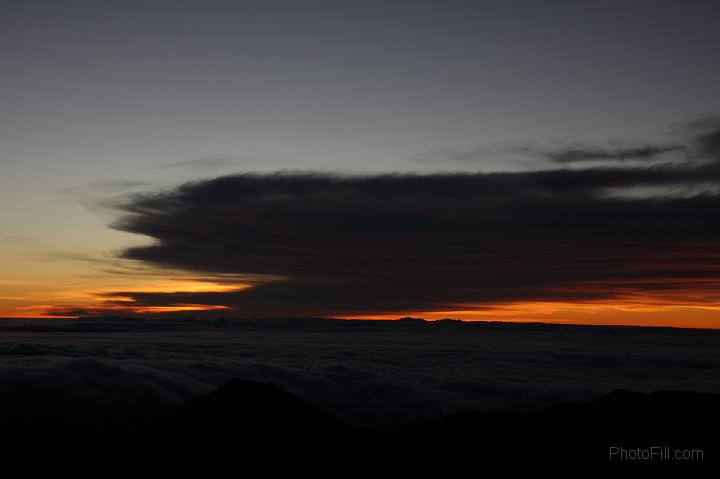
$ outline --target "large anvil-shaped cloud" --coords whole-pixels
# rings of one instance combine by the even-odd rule
[[[239,291],[191,293],[128,292],[112,294],[129,297],[134,305],[151,307],[184,304],[224,306],[239,314],[283,314],[346,315],[382,312],[439,311],[479,308],[520,301],[591,301],[634,298],[643,301],[673,301],[685,304],[720,302],[720,208],[717,130],[706,128],[692,138],[696,154],[692,160],[655,163],[641,166],[555,169],[534,172],[343,176],[316,173],[244,174],[191,183],[154,195],[134,195],[122,207],[125,215],[114,227],[153,238],[155,244],[127,249],[123,257],[159,266],[211,274],[266,275],[269,279]]]

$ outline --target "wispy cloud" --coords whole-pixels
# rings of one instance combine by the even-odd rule
[[[258,158],[250,157],[242,157],[240,158],[203,158],[193,159],[169,163],[164,164],[154,167],[156,169],[206,169],[220,169],[234,167],[241,165],[252,164],[269,161]]]
[[[570,163],[598,161],[605,162],[622,162],[630,160],[653,161],[658,161],[666,157],[670,153],[676,153],[684,151],[684,146],[676,144],[650,144],[620,145],[611,144],[604,146],[581,144],[573,144],[553,149],[525,147],[523,151],[528,154],[546,158],[556,163],[566,164]]]
[[[537,168],[538,164],[532,161],[542,160],[546,169],[552,164],[583,167],[585,163],[595,166],[631,167],[665,162],[682,163],[701,160],[716,162],[720,152],[720,118],[708,115],[680,125],[675,125],[673,138],[663,141],[650,141],[614,140],[602,143],[589,143],[566,141],[558,141],[543,143],[532,142],[495,144],[486,144],[475,147],[462,149],[445,148],[427,151],[412,158],[414,162],[428,164],[458,164],[468,166],[481,166],[486,163],[491,165],[499,158],[503,160],[502,164],[516,163]]]

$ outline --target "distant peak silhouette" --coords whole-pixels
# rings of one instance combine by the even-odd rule
[[[286,437],[307,434],[310,429],[315,434],[322,431],[330,434],[351,429],[348,424],[273,383],[233,378],[215,391],[192,398],[178,407],[174,414],[173,422],[195,429],[237,428],[238,431],[251,432],[258,435],[280,434]]]

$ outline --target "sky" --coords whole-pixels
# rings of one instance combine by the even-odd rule
[[[441,318],[720,327],[720,232],[712,215],[717,210],[720,155],[720,5],[713,1],[304,1],[1,1],[0,8],[0,202],[0,317],[31,317],[99,314],[296,315]]]

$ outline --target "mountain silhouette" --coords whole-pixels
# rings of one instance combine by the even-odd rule
[[[169,419],[168,425],[173,428],[180,426],[200,432],[221,433],[229,430],[262,436],[270,434],[282,433],[282,437],[297,436],[303,431],[312,430],[315,434],[320,432],[331,434],[347,432],[351,426],[299,397],[286,391],[275,384],[234,378],[215,391],[192,398],[178,407]]]
[[[35,421],[4,421],[4,437],[20,455],[54,457],[56,461],[79,456],[82,464],[99,466],[113,464],[116,471],[132,472],[140,468],[159,477],[191,473],[216,475],[228,470],[259,471],[266,475],[312,473],[318,476],[345,477],[375,475],[422,475],[430,473],[444,477],[478,477],[486,474],[490,465],[510,468],[521,464],[555,468],[597,468],[650,465],[690,467],[716,465],[720,447],[720,395],[678,391],[656,391],[651,394],[617,390],[595,401],[557,403],[541,412],[493,411],[456,413],[429,422],[378,428],[356,427],[274,384],[235,378],[215,391],[194,397],[167,414],[157,414],[135,422],[75,420],[71,411],[66,417],[52,418],[38,413]],[[620,458],[620,449],[629,450],[656,448],[654,457],[634,460]],[[702,456],[689,461],[660,456],[678,450],[702,450]],[[38,467],[57,463],[34,462]],[[610,454],[613,447],[618,449],[614,457]]]
[[[514,464],[519,460],[535,465],[576,464],[607,466],[636,465],[644,461],[621,460],[619,450],[655,448],[655,455],[643,463],[675,464],[679,461],[660,457],[670,449],[702,449],[703,457],[694,463],[707,465],[717,459],[720,425],[720,396],[681,391],[658,391],[650,394],[618,390],[595,401],[557,403],[544,411],[532,413],[511,411],[455,413],[431,422],[380,428],[353,427],[273,384],[234,379],[214,392],[192,399],[178,408],[162,427],[163,444],[174,444],[172,450],[185,450],[213,455],[219,452],[223,458],[239,456],[271,465],[323,472],[347,470],[347,464],[354,464],[352,471],[370,474],[378,468],[398,474],[435,472],[439,474],[464,475],[483,474],[489,464]],[[619,448],[614,458],[610,456],[610,447]],[[277,462],[277,456],[290,463]]]

